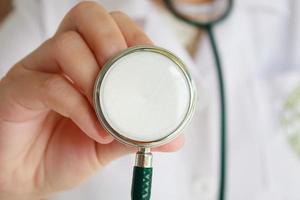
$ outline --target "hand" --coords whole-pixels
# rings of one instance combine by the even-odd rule
[[[109,57],[128,47],[140,44],[152,44],[147,36],[124,14],[120,12],[109,13],[98,4],[91,2],[85,2],[77,5],[66,15],[54,36],[45,42],[41,46],[15,65],[0,82],[0,199],[10,200],[37,199],[44,198],[55,192],[67,189],[75,186],[113,160],[125,154],[135,151],[116,142],[106,133],[97,120],[92,104],[92,95],[94,82],[101,67]],[[162,151],[172,151],[178,149],[183,143],[182,137],[177,140],[157,150]]]

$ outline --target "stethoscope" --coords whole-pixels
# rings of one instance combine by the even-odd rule
[[[196,103],[196,90],[192,78],[183,62],[177,56],[165,49],[154,46],[147,45],[129,48],[110,59],[103,67],[96,80],[94,88],[94,105],[97,116],[102,125],[115,139],[124,144],[137,148],[136,161],[133,172],[132,189],[131,195],[133,200],[146,200],[150,199],[151,192],[152,172],[152,157],[151,148],[157,147],[170,142],[178,136],[191,119]]]
[[[133,174],[131,196],[131,200],[149,200],[151,195],[152,173],[152,156],[151,149],[166,144],[170,142],[180,135],[193,116],[196,104],[196,90],[194,82],[185,64],[173,53],[165,49],[155,46],[143,45],[129,48],[116,55],[106,62],[95,81],[93,100],[96,113],[99,120],[103,127],[118,141],[126,145],[137,148],[135,163]],[[211,42],[217,68],[220,89],[221,117],[221,162],[219,199],[224,200],[225,183],[226,149],[225,104],[225,99],[223,79],[220,60],[212,31],[212,26],[223,19],[227,16],[232,6],[232,0],[230,0],[225,13],[220,16],[204,23],[200,23],[185,17],[178,12],[173,1],[169,0],[164,0],[167,6],[175,16],[195,26],[206,29]]]
[[[181,10],[180,6],[176,5],[177,0],[164,0],[165,5],[169,9],[172,14],[182,21],[195,27],[206,31],[211,45],[212,51],[214,57],[217,74],[219,88],[220,108],[220,160],[219,185],[218,200],[225,200],[226,172],[226,162],[227,150],[226,143],[227,145],[226,138],[226,109],[225,90],[221,59],[219,53],[213,31],[213,27],[218,23],[225,19],[231,13],[233,6],[233,0],[226,0],[228,5],[223,6],[223,12],[219,12],[218,14],[214,14],[212,9],[211,17],[199,18],[194,18],[190,15],[186,14],[187,12]],[[220,0],[214,0],[215,5],[220,4]]]

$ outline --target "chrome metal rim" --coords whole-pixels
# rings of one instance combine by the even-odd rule
[[[167,50],[160,47],[148,45],[140,45],[138,46],[132,47],[125,50],[116,55],[107,61],[98,75],[95,82],[94,89],[93,98],[95,111],[98,119],[106,131],[112,135],[116,140],[124,144],[131,146],[137,147],[150,148],[160,146],[168,143],[180,135],[184,128],[190,121],[194,112],[196,104],[196,92],[195,85],[184,63],[175,55],[171,52]],[[190,94],[190,98],[189,107],[185,117],[175,130],[164,137],[160,139],[146,142],[142,141],[134,140],[126,137],[112,128],[110,124],[106,120],[101,108],[100,98],[100,90],[102,82],[106,74],[112,65],[118,60],[124,56],[137,51],[145,51],[158,53],[165,56],[171,60],[176,63],[176,64],[183,73],[185,77],[189,87]]]

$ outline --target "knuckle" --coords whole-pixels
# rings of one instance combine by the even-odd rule
[[[118,17],[127,17],[127,15],[123,12],[119,10],[114,10],[116,11],[112,11],[111,10],[110,15]]]
[[[86,101],[84,97],[80,95],[71,95],[73,96],[68,98],[68,103],[67,108],[68,106],[67,116],[71,118],[73,118],[77,116],[82,114],[86,114],[87,110],[86,109],[87,105]]]
[[[59,54],[57,55],[63,54],[63,56],[65,52],[70,50],[72,47],[76,46],[81,39],[80,35],[77,32],[73,31],[69,31],[62,33],[56,36],[52,39],[53,46],[54,46],[53,50],[55,55]]]
[[[106,42],[107,41],[112,42],[112,43],[116,41],[116,42],[120,41],[120,36],[117,34],[116,34],[115,30],[111,29],[112,28],[108,28],[104,30],[102,30],[103,39],[104,37]],[[97,46],[95,46],[95,48],[99,48],[99,50],[103,47],[99,45]]]
[[[83,1],[74,6],[68,14],[68,15],[78,26],[82,23],[87,23],[85,22],[90,21],[93,16],[95,16],[95,14],[100,15],[102,15],[107,12],[104,7],[101,6],[101,5],[94,1]]]
[[[67,31],[65,32],[64,32],[56,36],[55,36],[53,41],[55,46],[60,47],[64,47],[66,45],[74,43],[74,42],[80,38],[79,34],[77,32],[73,31]]]
[[[82,2],[81,2],[74,6],[70,12],[73,14],[78,15],[79,13],[79,15],[83,14],[89,10],[97,8],[101,7],[100,6],[99,4],[93,1],[84,1]]]
[[[5,75],[0,81],[0,99],[4,100],[7,96],[11,96],[11,94],[14,90],[11,89],[12,83],[13,85],[13,80],[7,75]]]
[[[74,114],[73,113],[73,111],[77,113],[78,110],[79,112],[81,108],[82,110],[86,104],[86,100],[81,96],[77,96],[77,98],[72,98],[72,100],[70,100],[70,105],[69,103],[70,108],[75,108],[77,109],[73,109],[70,111],[70,115]]]
[[[82,110],[85,106],[86,105],[86,101],[84,97],[78,92],[76,92],[76,89],[71,86],[65,78],[59,75],[51,75],[50,77],[45,80],[42,87],[43,87],[41,91],[44,91],[44,94],[41,94],[43,103],[48,107],[52,107],[55,105],[59,104],[61,105],[56,108],[62,109],[63,106],[64,108],[63,115],[66,117],[72,117],[76,116],[76,114],[84,112],[84,110]]]
[[[130,37],[131,37],[130,40],[130,41],[134,41],[134,43],[146,44],[150,44],[150,40],[144,33],[137,31],[135,32],[133,32]]]
[[[42,90],[40,91],[45,91],[45,94],[50,94],[54,91],[60,92],[59,91],[63,88],[61,87],[63,82],[64,82],[64,79],[59,75],[52,75],[46,79],[42,84],[42,86],[41,84]]]

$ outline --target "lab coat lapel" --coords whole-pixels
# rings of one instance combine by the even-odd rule
[[[278,29],[283,27],[282,21],[285,20],[286,10],[289,4],[281,0],[271,1],[237,1],[235,9],[230,18],[220,24],[216,28],[216,36],[222,57],[226,84],[228,112],[228,142],[229,146],[228,173],[228,199],[272,199],[274,190],[275,183],[286,181],[292,179],[284,179],[276,173],[271,174],[270,171],[274,170],[278,164],[270,166],[271,160],[277,160],[279,156],[286,155],[279,162],[285,161],[287,163],[292,162],[282,144],[280,150],[273,148],[270,154],[270,146],[274,144],[273,138],[276,133],[273,126],[274,124],[274,114],[271,107],[273,99],[269,102],[266,87],[269,84],[267,79],[276,69],[275,64],[284,64],[279,58],[280,54],[277,54],[276,50],[283,54],[283,49],[278,47],[277,41],[281,41]],[[264,26],[269,26],[268,32],[258,32],[263,30]],[[281,178],[281,181],[274,179],[274,175]],[[275,188],[277,196],[282,192]],[[266,75],[265,68],[269,65],[270,67]],[[264,34],[267,34],[269,38],[263,38]],[[271,60],[265,60],[270,55]],[[265,42],[270,40],[270,44]],[[295,177],[298,173],[293,173]],[[271,31],[275,34],[270,35]],[[237,188],[243,188],[238,191]],[[288,177],[288,173],[284,174]]]
[[[245,194],[257,194],[261,187],[261,168],[260,163],[261,155],[260,143],[257,143],[257,133],[254,129],[255,125],[248,124],[249,130],[245,130],[245,123],[249,121],[250,115],[243,115],[252,111],[246,109],[253,109],[248,105],[242,105],[250,103],[244,101],[241,87],[249,88],[249,92],[254,97],[252,89],[247,84],[253,74],[253,66],[256,66],[256,55],[250,39],[241,37],[247,36],[249,31],[247,26],[242,27],[243,33],[236,34],[235,24],[242,24],[239,22],[232,21],[219,26],[216,31],[216,38],[220,48],[220,52],[224,66],[225,81],[226,85],[228,113],[228,163],[229,165],[227,173],[228,193],[229,199],[240,198],[245,197]],[[203,40],[196,58],[196,64],[191,58],[186,51],[178,42],[175,36],[166,26],[155,10],[151,10],[149,17],[145,26],[145,30],[154,43],[165,48],[169,49],[180,56],[190,69],[197,83],[197,87],[203,87],[203,90],[198,88],[198,93],[200,101],[204,99],[209,102],[209,111],[201,114],[209,119],[203,130],[198,130],[204,127],[200,125],[202,118],[196,114],[196,123],[192,123],[193,129],[187,129],[187,137],[193,137],[193,140],[197,140],[198,144],[206,148],[207,155],[197,152],[196,155],[202,157],[202,163],[196,164],[201,172],[201,165],[206,165],[212,168],[210,178],[216,179],[210,182],[215,185],[215,192],[217,187],[219,156],[219,116],[218,107],[219,103],[217,82],[214,63],[211,53],[210,45],[206,37]],[[191,132],[196,132],[196,130],[205,132],[205,134],[201,134],[190,136]],[[235,188],[241,188],[242,185],[243,189],[239,194]],[[249,42],[241,46],[244,40]],[[240,121],[243,116],[245,120]],[[248,93],[244,89],[244,94]],[[205,143],[200,141],[205,139]],[[211,158],[206,158],[208,154]],[[239,58],[235,55],[241,55]],[[251,166],[251,170],[247,169]],[[251,155],[250,157],[244,155]]]
[[[173,52],[177,55],[180,55],[180,57],[184,62],[190,70],[194,71],[195,67],[195,65],[193,61],[187,52],[178,41],[173,33],[168,29],[167,25],[162,18],[157,10],[159,8],[155,8],[155,6],[151,6],[146,17],[145,23],[144,25],[144,29],[147,34],[154,43],[156,45],[160,46],[169,50]]]
[[[218,44],[222,60],[225,82],[227,105],[228,154],[227,183],[228,183],[227,192],[228,199],[255,199],[262,191],[264,180],[263,167],[262,163],[264,159],[263,144],[262,138],[264,133],[261,117],[264,113],[264,109],[260,109],[261,102],[257,97],[257,92],[256,71],[258,65],[257,56],[253,35],[249,34],[254,32],[249,24],[249,17],[237,6],[229,18],[222,23],[217,25],[215,31]],[[236,189],[241,187],[241,191]]]
[[[195,198],[207,199],[209,196],[214,198],[216,194],[218,179],[219,146],[218,115],[217,111],[218,99],[214,96],[217,91],[216,83],[215,80],[211,80],[211,74],[207,76],[204,65],[208,68],[214,68],[210,50],[206,39],[204,37],[205,44],[201,45],[202,55],[199,63],[195,63],[183,46],[178,41],[175,35],[168,27],[168,25],[160,15],[160,13],[152,7],[152,8],[148,15],[144,29],[148,36],[153,40],[154,44],[170,50],[179,56],[185,63],[189,69],[193,77],[197,87],[197,108],[193,119],[189,127],[185,130],[186,134],[186,144],[184,148],[180,153],[184,155],[180,156],[187,159],[188,166],[189,166],[192,172],[191,184],[196,185],[191,191],[191,195]],[[208,188],[206,191],[202,191],[201,184]],[[213,88],[212,92],[207,91],[211,88]]]
[[[198,64],[195,63],[189,54],[183,46],[179,42],[175,35],[168,27],[166,22],[165,22],[155,6],[154,5],[150,6],[149,4],[147,16],[145,16],[143,28],[147,35],[148,35],[155,45],[160,46],[164,48],[169,50],[177,55],[179,55],[182,60],[186,65],[190,72],[195,82],[196,82],[197,90],[202,92],[198,92],[197,97],[199,99],[201,99],[201,103],[198,102],[198,109],[202,109],[207,103],[206,88],[208,83],[204,81],[205,79],[203,74],[201,74],[198,68]],[[203,63],[207,64],[211,64],[209,55],[207,59],[207,57],[203,59]],[[210,54],[210,52],[207,53]]]

